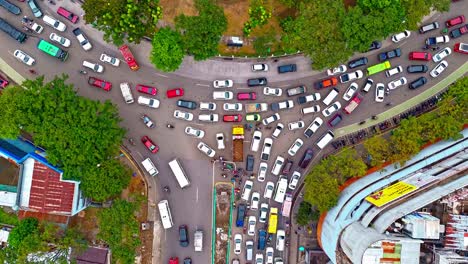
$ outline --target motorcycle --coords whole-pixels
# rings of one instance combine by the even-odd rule
[[[163,189],[165,192],[170,193],[170,188],[167,186],[166,185]]]
[[[129,138],[128,140],[131,145],[135,146],[136,145],[134,139],[133,138]]]
[[[82,74],[87,74],[87,72],[83,70],[80,70],[79,73]]]
[[[143,114],[140,118],[142,119],[145,125],[149,128],[154,128],[155,126],[155,125],[149,117],[145,114]]]
[[[167,128],[173,129],[175,127],[173,125],[169,124],[167,124]]]
[[[36,75],[37,73],[35,70],[31,69],[28,71],[32,74]]]

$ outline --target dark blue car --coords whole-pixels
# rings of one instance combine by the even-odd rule
[[[240,204],[238,205],[237,214],[236,223],[236,227],[243,227],[244,225],[244,221],[246,210],[246,205],[244,204]]]
[[[380,53],[378,57],[380,62],[394,58],[402,56],[401,55],[401,49],[399,48],[393,50],[381,53]]]
[[[267,233],[266,231],[262,229],[263,230],[259,230],[258,235],[258,242],[257,249],[260,250],[264,250],[266,246]]]

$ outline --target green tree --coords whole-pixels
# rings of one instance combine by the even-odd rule
[[[416,30],[418,27],[418,25],[424,16],[430,13],[432,7],[436,10],[441,12],[445,12],[449,10],[451,0],[402,0],[401,2],[406,11],[407,25],[408,29]]]
[[[324,166],[317,165],[313,169],[307,176],[305,180],[305,185],[304,200],[309,203],[313,206],[316,207],[319,212],[324,212],[335,206],[338,201],[339,193],[339,185],[337,179],[328,174]]]
[[[152,37],[157,30],[157,22],[162,16],[162,10],[159,5],[159,0],[88,0],[83,2],[82,7],[85,12],[84,18],[87,23],[91,23],[98,29],[104,32],[104,40],[113,42],[115,45],[119,46],[124,43],[124,38],[130,42],[139,43],[144,36]]]
[[[298,209],[298,213],[296,214],[296,218],[297,224],[303,226],[308,224],[309,222],[318,220],[320,216],[320,214],[314,209],[310,203],[306,202],[301,202],[299,207]]]
[[[174,71],[178,69],[182,62],[184,57],[184,51],[182,45],[182,40],[181,36],[179,32],[175,31],[168,27],[164,27],[157,32],[153,38],[152,43],[152,50],[150,55],[150,59],[154,66],[158,69],[163,71],[168,72]]]
[[[21,220],[18,225],[13,228],[10,233],[8,238],[8,242],[9,246],[15,249],[19,249],[22,245],[24,241],[28,240],[28,237],[33,236],[35,236],[39,231],[39,223],[37,219],[33,218],[26,218],[22,220]]]
[[[372,158],[371,162],[371,166],[377,166],[382,164],[386,162],[391,155],[391,148],[390,144],[386,139],[381,136],[376,135],[370,138],[365,141],[363,145],[368,153]]]
[[[402,165],[414,155],[419,152],[420,148],[424,142],[421,134],[422,130],[421,124],[415,117],[410,117],[410,118],[402,120],[400,124],[400,127],[394,130],[390,138],[391,144],[393,147],[393,154],[389,159],[394,162],[399,161]]]
[[[367,167],[363,161],[358,155],[355,149],[346,148],[338,154],[330,156],[322,161],[322,165],[327,169],[327,174],[332,176],[337,179],[339,184],[343,184],[347,179],[355,177],[360,177],[365,175]]]

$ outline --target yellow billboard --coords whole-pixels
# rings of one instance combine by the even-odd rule
[[[407,194],[412,192],[418,188],[417,186],[409,184],[405,182],[398,182],[386,188],[376,192],[366,197],[366,201],[367,201],[376,206],[379,207],[383,206]]]

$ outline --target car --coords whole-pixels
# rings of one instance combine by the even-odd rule
[[[447,28],[461,24],[465,22],[465,16],[463,15],[461,15],[450,19],[445,22],[445,24]]]
[[[216,140],[218,149],[225,149],[224,138],[224,134],[222,133],[217,133],[216,136]]]
[[[331,76],[343,73],[347,71],[347,67],[344,65],[340,65],[340,66],[330,69],[327,70],[327,75],[330,76]]]
[[[266,199],[271,199],[272,197],[275,186],[274,183],[269,181],[266,185],[265,188],[263,196]]]
[[[203,142],[199,142],[197,146],[197,147],[201,152],[205,154],[209,157],[214,157],[216,153],[214,149],[213,149],[205,143]]]
[[[151,98],[144,96],[139,96],[138,99],[138,104],[147,106],[153,108],[159,108],[160,104],[159,100],[152,98]]]
[[[460,53],[464,54],[468,54],[468,44],[464,43],[456,43],[454,47],[454,51]]]
[[[362,90],[363,91],[367,93],[371,88],[374,82],[372,79],[368,78],[367,79],[364,86]]]
[[[243,108],[241,103],[224,103],[223,108],[224,111],[242,111]]]
[[[357,83],[354,82],[350,84],[350,85],[346,91],[343,96],[343,98],[345,101],[349,101],[357,91],[358,89],[359,88]]]
[[[265,180],[268,167],[268,164],[265,162],[261,162],[259,166],[259,168],[257,174],[257,180],[260,182],[266,181]]]
[[[267,64],[266,64],[260,63],[262,64],[253,64],[252,67],[252,71],[255,72],[262,71],[266,71],[264,72],[268,71],[269,68]]]
[[[27,3],[30,8],[32,11],[33,15],[37,18],[41,17],[43,15],[41,10],[35,1],[36,0],[27,0]]]
[[[179,264],[178,257],[171,257],[169,260],[169,264]]]
[[[448,35],[442,35],[444,36],[431,37],[427,39],[426,38],[425,44],[429,46],[435,45],[443,43],[448,43],[450,39]]]
[[[317,89],[321,89],[330,87],[334,86],[338,83],[338,79],[336,77],[332,77],[330,78],[324,79],[320,81],[314,83],[314,88]]]
[[[278,123],[276,127],[275,128],[275,129],[272,134],[272,137],[276,139],[276,137],[277,139],[283,130],[284,126],[282,123]]]
[[[387,77],[390,77],[403,72],[403,68],[401,66],[397,66],[397,67],[387,70],[385,73]]]
[[[271,109],[272,111],[276,111],[285,109],[289,109],[294,107],[294,103],[293,100],[285,100],[287,101],[283,101],[274,103],[271,104]]]
[[[277,230],[276,235],[276,250],[280,251],[281,253],[284,249],[285,245],[285,237],[286,235],[284,230]]]
[[[213,99],[216,100],[232,100],[233,98],[233,93],[229,91],[217,91],[213,92]]]
[[[192,264],[192,259],[188,257],[183,260],[183,264]]]
[[[255,264],[264,264],[264,258],[262,253],[256,253],[255,262]]]
[[[301,96],[300,95],[297,99],[298,104],[303,104],[314,101],[318,101],[322,98],[321,97],[320,93],[312,93],[312,94]]]
[[[283,259],[280,257],[275,257],[274,260],[274,264],[284,264]]]
[[[260,86],[264,86],[268,83],[266,78],[264,77],[259,77],[261,78],[257,78],[249,79],[247,80],[247,84],[249,87]]]
[[[149,86],[140,84],[137,84],[135,88],[138,92],[154,96],[157,94],[157,90],[156,87]]]
[[[168,98],[170,98],[179,97],[184,95],[184,89],[182,88],[177,88],[173,89],[167,90],[166,94]]]
[[[389,60],[398,57],[402,56],[401,55],[401,50],[400,48],[396,48],[396,49],[381,53],[378,56],[379,61],[382,62],[386,60]]]
[[[272,139],[267,137],[267,138],[264,139],[264,142],[261,155],[261,160],[266,161],[268,161],[270,157],[272,145],[273,144],[273,140]]]
[[[223,115],[223,122],[241,122],[242,120],[242,115],[238,114],[234,115]]]
[[[244,93],[237,93],[237,99],[240,100],[256,100],[257,96],[256,98],[256,93],[254,92],[246,92]]]
[[[279,96],[283,95],[282,94],[282,89],[280,88],[274,88],[268,87],[264,87],[263,92],[264,95]]]
[[[360,70],[356,70],[358,71],[347,73],[346,73],[340,76],[340,82],[342,83],[346,83],[350,81],[359,79],[363,77],[363,72]]]
[[[268,203],[263,203],[260,205],[259,216],[259,222],[262,223],[266,223],[267,217],[268,217],[269,207]]]
[[[407,66],[407,72],[410,73],[424,73],[428,71],[428,67],[425,65],[411,65]]]
[[[144,113],[141,117],[141,120],[142,118],[144,124],[149,128],[153,128],[155,127],[155,123],[146,115]]]
[[[26,22],[27,18],[23,18],[22,24],[25,26],[22,28],[27,28],[33,31],[38,34],[41,34],[44,29],[44,27],[34,22],[31,22],[32,20],[28,22]],[[1,0],[0,2],[1,4]]]
[[[351,69],[366,65],[368,63],[368,59],[366,57],[362,57],[351,61],[348,63],[348,67]]]
[[[409,53],[409,59],[411,60],[415,60],[430,61],[432,59],[432,55],[428,52],[420,52],[414,51]]]
[[[50,40],[59,44],[64,47],[69,47],[71,43],[72,42],[68,39],[62,36],[55,33],[51,33],[49,37]]]
[[[388,83],[388,88],[391,90],[398,88],[398,87],[407,83],[407,79],[404,77],[399,77],[401,78],[392,81]]]
[[[35,64],[35,59],[23,51],[21,50],[15,50],[13,54],[15,58],[16,58],[20,61],[29,66],[31,66]]]
[[[235,234],[234,237],[234,253],[237,255],[241,254],[242,242],[242,235],[240,234]]]
[[[257,250],[264,250],[266,245],[267,233],[265,230],[262,229],[258,231],[258,237]]]
[[[193,114],[188,112],[177,110],[175,110],[173,116],[178,119],[181,119],[187,121],[192,121],[193,119]]]
[[[247,235],[250,236],[254,236],[255,234],[256,221],[256,217],[254,216],[250,216],[248,217],[247,226]]]
[[[305,170],[311,161],[313,157],[313,150],[311,148],[307,148],[305,152],[299,163],[299,167]]]
[[[217,108],[215,103],[211,102],[200,102],[200,110],[204,110],[215,111],[216,109]]]
[[[262,124],[266,126],[276,121],[280,120],[280,115],[277,113],[276,113],[272,115],[264,119],[263,118]]]
[[[285,163],[286,163],[283,168],[282,170],[282,174],[286,175],[289,174],[290,171],[293,165],[293,161],[289,159],[286,159]]]
[[[253,192],[252,195],[250,209],[253,210],[258,210],[260,198],[260,194],[257,192]]]
[[[341,115],[338,113],[336,114],[331,118],[330,118],[328,122],[327,122],[330,127],[334,127],[336,126],[343,120],[342,115]]]
[[[258,151],[262,137],[262,132],[258,130],[256,130],[253,134],[251,145],[251,148],[250,146],[251,151],[256,152]]]
[[[376,91],[375,100],[377,102],[382,102],[384,101],[385,91],[385,87],[383,83],[377,83],[376,87]]]
[[[199,122],[200,121],[207,122],[215,123],[213,122],[218,122],[219,118],[218,114],[200,114],[198,117]]]
[[[381,47],[381,42],[379,41],[373,41],[370,45],[368,51],[368,52],[374,50],[380,49]]]
[[[248,114],[245,116],[245,120],[248,122],[260,122],[262,120],[260,114]]]
[[[100,61],[111,65],[117,67],[120,65],[120,61],[119,59],[108,55],[104,53],[102,53],[100,57]]]
[[[438,62],[442,60],[446,57],[450,55],[451,53],[451,49],[448,47],[445,48],[437,53],[433,56],[433,61],[437,63]]]
[[[4,87],[8,86],[9,82],[7,79],[0,75],[0,88],[6,88]]]
[[[106,81],[93,77],[89,77],[88,80],[88,84],[89,84],[98,88],[100,88],[106,91],[110,91],[112,87],[112,83]]]
[[[192,126],[187,126],[185,129],[185,133],[190,136],[192,136],[196,138],[203,138],[205,134],[205,132],[203,130],[191,127]]]
[[[147,136],[143,136],[141,139],[141,141],[144,145],[151,153],[155,154],[159,151],[159,147]]]
[[[233,81],[231,80],[217,80],[213,81],[213,86],[216,88],[228,88],[233,87]]]
[[[438,77],[448,66],[448,63],[444,60],[442,60],[432,71],[431,69],[430,75],[434,78]]]
[[[294,189],[296,188],[298,183],[301,176],[301,175],[298,171],[294,171],[292,175],[289,183],[288,188],[292,190],[296,190]]]
[[[250,154],[248,154],[246,160],[246,171],[252,172],[254,170],[254,166],[255,160],[254,156]]]
[[[304,134],[306,138],[310,138],[321,126],[323,124],[323,120],[319,117],[316,117],[306,129],[304,132]]]
[[[193,101],[183,100],[181,99],[177,101],[177,106],[180,107],[188,109],[190,109],[192,110],[197,108],[197,103]]]
[[[78,22],[79,16],[62,7],[59,7],[57,10],[57,14],[65,18],[71,22],[75,24]]]
[[[82,47],[85,51],[89,51],[92,47],[92,46],[88,39],[83,33],[80,28],[75,28],[72,32],[76,37],[78,41]]]
[[[432,23],[422,26],[419,28],[419,32],[422,34],[426,33],[428,32],[439,28],[439,23],[437,22],[432,22]]]
[[[290,130],[294,130],[302,128],[306,125],[305,124],[303,121],[294,121],[296,122],[292,122],[288,124],[289,131]]]
[[[465,24],[465,25],[455,29],[450,32],[450,34],[451,38],[456,38],[460,37],[468,32],[468,24]]]
[[[97,73],[102,73],[104,71],[104,67],[102,65],[88,61],[84,60],[82,64],[84,68],[85,67]]]
[[[245,242],[246,256],[246,260],[251,261],[253,258],[254,243],[253,240],[249,240]],[[240,263],[241,262],[237,263],[240,264]]]
[[[322,111],[322,114],[326,117],[330,116],[333,113],[341,108],[341,104],[337,101],[335,102],[331,105]]]
[[[179,243],[181,247],[188,247],[189,243],[188,234],[188,229],[186,225],[182,225],[180,226],[179,227]]]
[[[248,201],[250,197],[250,194],[253,188],[253,182],[247,179],[244,185],[241,197],[243,200]]]
[[[282,65],[277,67],[278,73],[280,74],[290,72],[296,72],[297,70],[297,65],[295,64],[289,64],[285,65]]]
[[[416,89],[422,86],[427,83],[427,78],[426,78],[422,76],[420,77],[409,84],[409,88],[412,89]]]
[[[44,15],[43,18],[44,23],[59,31],[64,32],[66,29],[67,28],[65,24],[62,22],[48,15]]]
[[[278,176],[280,172],[285,160],[284,158],[278,155],[274,163],[273,167],[271,171],[272,174]]]
[[[295,156],[296,154],[299,150],[304,144],[304,142],[299,138],[297,138],[293,144],[292,144],[288,150],[288,154],[291,156]]]
[[[392,36],[392,41],[395,43],[397,43],[404,39],[409,38],[411,34],[411,32],[407,30],[403,30],[405,31],[396,34]]]

